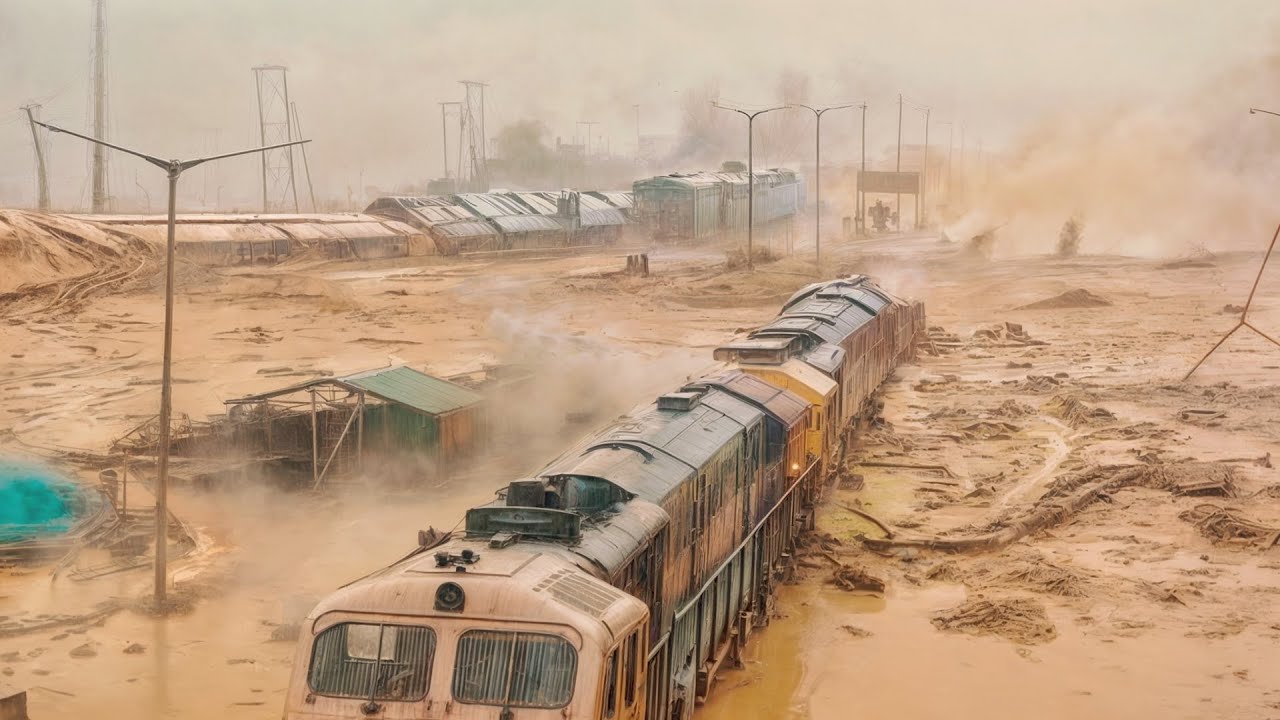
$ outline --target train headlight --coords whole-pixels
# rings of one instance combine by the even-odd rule
[[[435,603],[435,609],[439,611],[454,612],[461,612],[465,604],[465,594],[461,586],[452,582],[446,582],[439,587],[436,594]]]

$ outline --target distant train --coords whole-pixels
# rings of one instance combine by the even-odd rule
[[[633,185],[633,220],[657,241],[686,241],[703,240],[745,230],[748,222],[749,189],[748,176],[745,170],[664,175],[636,181]],[[788,169],[771,169],[755,172],[754,224],[759,227],[794,218],[805,205],[805,189],[803,177]],[[736,164],[726,163],[730,170]]]
[[[895,298],[861,276],[807,286],[788,300],[778,318],[744,338],[715,350],[715,369],[638,409],[582,441],[529,478],[512,481],[488,504],[468,510],[463,531],[434,537],[424,533],[409,556],[324,598],[303,624],[285,709],[286,720],[385,718],[560,718],[686,720],[707,696],[723,663],[737,658],[752,628],[766,624],[778,574],[802,529],[811,526],[818,499],[856,418],[866,413],[874,391],[900,362],[910,358],[925,327],[923,305]]]

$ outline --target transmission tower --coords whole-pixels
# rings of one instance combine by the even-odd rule
[[[460,163],[468,172],[459,174],[460,184],[464,181],[475,191],[484,192],[488,190],[487,153],[487,146],[485,130],[485,89],[488,84],[472,81],[460,81],[465,87],[465,96],[461,110],[461,153],[460,160],[466,159]]]
[[[50,201],[47,177],[46,164],[45,132],[39,131],[35,116],[41,107],[38,103],[21,107],[26,113],[30,125],[34,146],[37,174],[38,210],[47,212],[50,208]]]
[[[94,6],[93,36],[91,53],[92,61],[92,114],[93,136],[99,139],[108,140],[107,116],[108,112],[106,62],[107,49],[106,44],[106,31],[105,0],[93,0]],[[91,201],[92,213],[106,213],[109,195],[106,148],[94,143],[91,148]]]
[[[287,67],[278,65],[253,67],[259,116],[261,145],[266,146],[287,143],[294,140],[294,131],[287,85]],[[295,213],[299,211],[297,189],[294,180],[293,147],[288,147],[262,152],[263,213],[285,209],[291,205]]]

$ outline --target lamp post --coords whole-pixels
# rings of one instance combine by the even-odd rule
[[[1280,113],[1258,108],[1249,108],[1250,114],[1260,113],[1259,112],[1276,116],[1280,116]]]
[[[63,133],[138,157],[164,170],[169,178],[165,298],[161,398],[157,455],[155,554],[155,598],[157,612],[161,611],[165,600],[167,571],[166,566],[168,514],[167,509],[167,478],[170,434],[172,341],[174,301],[175,255],[176,192],[178,178],[187,170],[210,161],[306,143],[311,141],[302,140],[187,160],[165,160],[98,139],[44,123],[38,123],[54,133]]]
[[[857,187],[858,193],[858,234],[860,238],[866,234],[865,227],[866,222],[865,211],[865,193],[862,182],[866,172],[866,121],[867,103],[863,102],[859,106],[861,110],[861,139],[860,144],[861,160],[860,173]]]
[[[927,214],[926,203],[926,198],[928,170],[929,136],[930,115],[931,109],[926,107],[921,109],[925,115],[924,136],[924,147],[918,198],[919,209],[916,220],[917,230],[925,227]]]
[[[754,202],[753,140],[753,123],[755,118],[760,115],[777,110],[785,109],[787,106],[776,106],[752,112],[720,105],[714,101],[711,102],[714,107],[739,113],[748,118],[748,175],[749,193],[748,216],[747,271],[754,271],[753,248]]]
[[[853,104],[847,104],[817,108],[805,104],[797,103],[795,107],[804,108],[814,113],[815,117],[815,198],[816,207],[815,212],[815,263],[819,276],[821,273],[820,228],[822,208],[821,199],[820,158],[821,123],[822,115],[828,111],[853,107]]]

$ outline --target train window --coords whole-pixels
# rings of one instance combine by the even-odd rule
[[[636,700],[638,688],[638,666],[641,661],[639,654],[639,630],[632,632],[626,643],[625,660],[626,665],[625,682],[625,703],[627,707],[633,706]]]
[[[610,718],[615,716],[617,708],[617,686],[618,674],[617,669],[619,652],[616,648],[610,655],[606,663],[603,687],[605,696],[603,717]]]
[[[553,635],[499,631],[471,630],[459,637],[452,687],[454,698],[463,703],[536,708],[555,708],[565,706],[572,696],[576,669],[577,653],[566,639]]]
[[[435,647],[435,634],[430,628],[417,626],[353,623],[340,623],[324,630],[316,639],[313,649],[308,679],[312,691],[319,695],[384,700],[412,701],[422,699],[426,694]]]

